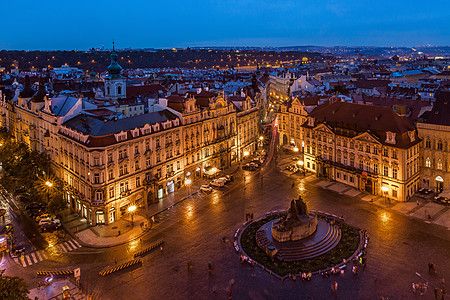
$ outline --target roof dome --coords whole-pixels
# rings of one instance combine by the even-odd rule
[[[122,77],[120,74],[122,67],[118,64],[117,59],[117,54],[114,49],[114,46],[111,55],[111,63],[108,67],[107,69],[109,74],[107,77],[108,78],[118,78]]]

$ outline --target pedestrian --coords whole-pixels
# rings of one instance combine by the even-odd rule
[[[418,201],[416,202],[418,207],[420,204],[419,200],[416,200]]]
[[[441,289],[441,300],[444,300],[445,298],[445,289]]]
[[[161,244],[160,249],[162,255],[163,253],[163,246]]]
[[[338,283],[335,281],[333,281],[331,285],[331,288],[334,295],[338,294],[337,293]]]
[[[251,220],[253,220],[253,213],[251,213]]]
[[[293,189],[295,185],[295,184],[293,181],[292,186]]]
[[[435,288],[434,291],[435,299],[437,300],[438,298],[438,292],[439,292],[437,288]]]
[[[211,272],[212,270],[212,265],[210,261],[208,261],[208,271]]]

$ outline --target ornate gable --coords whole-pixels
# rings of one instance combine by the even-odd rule
[[[354,136],[354,140],[359,141],[371,143],[381,144],[377,138],[370,133],[369,132],[365,132],[361,134],[355,137]]]
[[[318,132],[316,131],[327,133],[334,134],[334,133],[331,128],[327,125],[322,123],[323,124],[320,124],[314,128],[314,131]]]

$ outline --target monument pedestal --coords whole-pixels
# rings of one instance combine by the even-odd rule
[[[300,223],[289,228],[272,227],[271,232],[273,238],[278,242],[295,241],[306,238],[313,234],[316,230],[317,226],[317,215],[309,214],[308,216],[304,216],[300,218],[301,222]]]

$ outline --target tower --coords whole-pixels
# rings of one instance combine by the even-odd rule
[[[111,53],[111,64],[107,67],[108,74],[105,78],[105,98],[113,100],[115,103],[117,99],[126,98],[126,78],[120,74],[122,67],[118,64],[117,59],[117,54],[114,47],[114,41],[113,44],[113,49]]]

